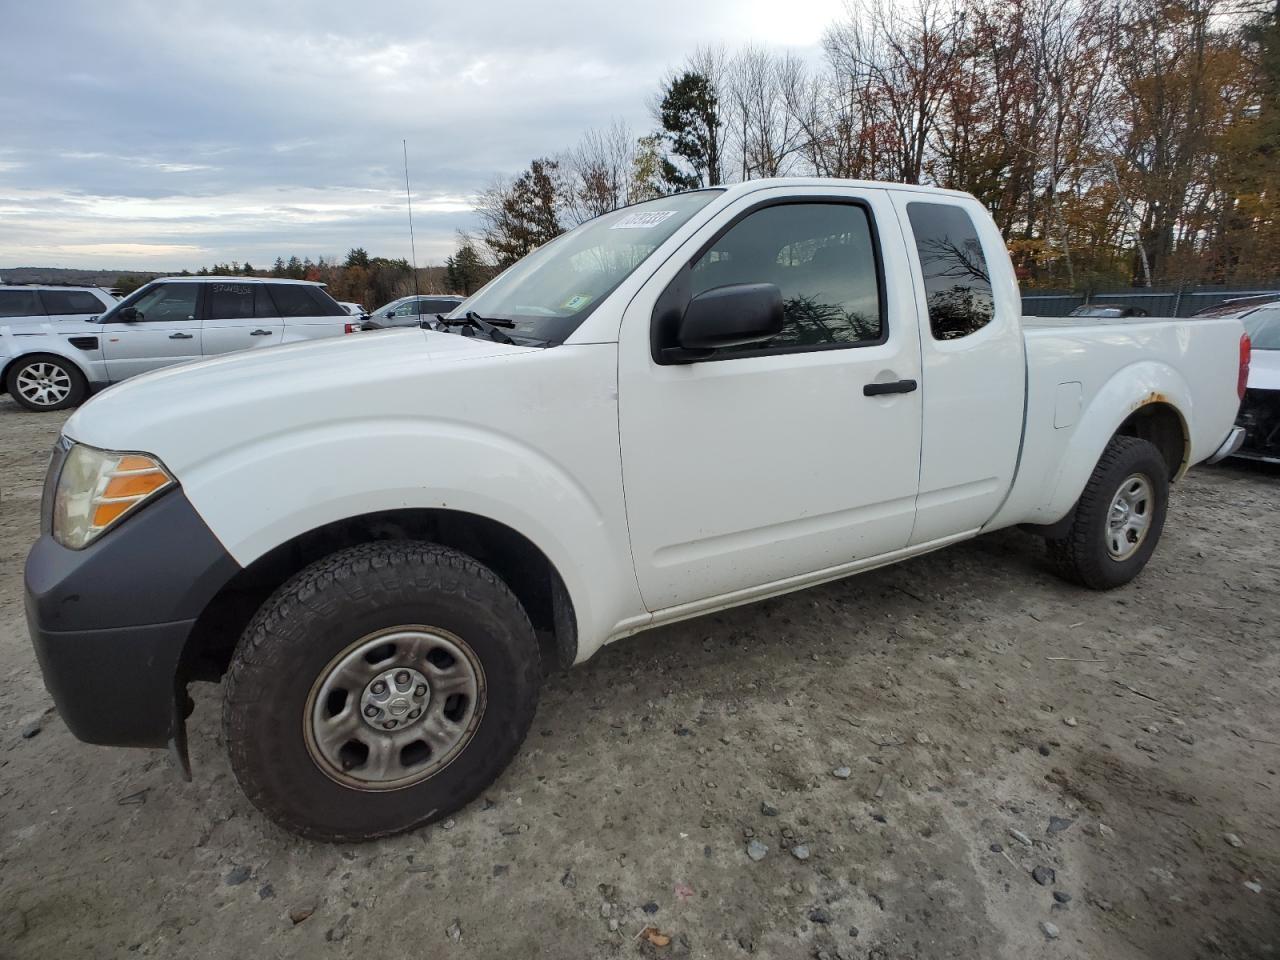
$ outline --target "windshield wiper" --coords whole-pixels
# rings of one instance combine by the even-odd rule
[[[482,317],[473,311],[469,311],[461,318],[448,318],[441,314],[436,315],[437,321],[442,327],[459,326],[470,327],[486,334],[491,341],[514,345],[515,342],[498,328],[514,328],[516,324],[512,321],[499,319],[490,319]]]

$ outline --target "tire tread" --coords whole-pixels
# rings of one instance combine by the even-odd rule
[[[264,669],[288,669],[288,646],[278,642],[278,629],[300,607],[315,616],[327,615],[321,600],[340,591],[352,600],[369,599],[364,586],[364,574],[389,572],[406,566],[415,572],[410,582],[420,584],[424,590],[439,589],[441,578],[449,582],[449,589],[475,604],[501,608],[502,617],[511,619],[528,641],[524,680],[536,690],[542,674],[538,646],[524,609],[506,584],[484,564],[454,549],[422,541],[376,541],[338,551],[310,565],[285,582],[256,612],[242,634],[224,679],[222,731],[238,781],[250,802],[284,829],[314,840],[348,842],[374,839],[417,827],[450,811],[442,808],[429,812],[417,823],[391,829],[333,832],[299,820],[277,802],[261,780],[242,774],[253,768],[246,738],[235,730],[236,708],[252,699],[250,675]],[[518,750],[531,723],[536,702],[536,694],[512,727],[519,735],[509,746],[510,756]]]
[[[1149,451],[1159,457],[1157,449],[1144,439],[1125,435],[1111,437],[1073,510],[1073,520],[1066,534],[1059,538],[1045,538],[1047,559],[1056,574],[1069,582],[1093,589],[1105,589],[1114,586],[1098,574],[1093,561],[1097,553],[1097,545],[1091,542],[1095,534],[1087,520],[1097,511],[1107,511],[1112,493],[1107,477],[1115,466]],[[1166,483],[1155,492],[1162,498],[1167,498],[1167,476]],[[1160,530],[1152,530],[1158,539]]]

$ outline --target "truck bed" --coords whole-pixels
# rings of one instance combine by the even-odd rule
[[[1096,415],[1106,410],[1109,434],[1117,402],[1136,409],[1147,403],[1170,403],[1183,413],[1190,442],[1184,467],[1208,458],[1221,443],[1238,407],[1237,385],[1240,325],[1237,320],[1212,318],[1059,318],[1023,317],[1027,372],[1027,386],[1023,446],[1017,475],[1008,499],[989,526],[1017,523],[1053,523],[1071,506],[1053,491],[1071,488],[1071,475],[1092,469],[1096,456],[1087,463],[1075,452],[1092,448],[1087,441]],[[1128,399],[1135,375],[1147,386],[1137,404]],[[1123,401],[1111,386],[1119,383],[1121,370],[1130,386]]]

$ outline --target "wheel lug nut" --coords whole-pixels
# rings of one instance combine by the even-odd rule
[[[382,725],[384,729],[390,730],[395,728],[397,724],[395,720],[387,720]]]
[[[427,689],[425,685],[419,684],[414,691],[414,696],[420,698],[426,695]]]
[[[386,691],[386,684],[382,681],[376,681],[372,687],[372,692],[375,694],[380,694]]]
[[[409,712],[408,717],[411,719],[416,719],[421,713],[420,709],[415,708]]]
[[[365,708],[365,716],[371,718],[375,717],[381,712],[378,708],[372,705],[370,705]]]
[[[403,670],[396,673],[395,680],[397,686],[407,685],[411,679],[408,672]]]

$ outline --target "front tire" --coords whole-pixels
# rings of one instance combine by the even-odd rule
[[[22,358],[11,365],[5,379],[7,392],[21,406],[34,412],[48,412],[66,409],[81,404],[88,391],[87,380],[73,363],[55,355],[34,354]]]
[[[405,831],[440,818],[470,802],[497,777],[514,756],[532,723],[541,677],[538,645],[526,613],[505,584],[485,566],[458,551],[424,542],[384,541],[345,549],[307,567],[279,588],[253,618],[239,642],[225,681],[223,724],[233,770],[246,795],[262,812],[288,831],[319,840],[364,840]]]
[[[1046,539],[1048,556],[1057,573],[1065,579],[1095,590],[1109,590],[1130,582],[1145,566],[1160,540],[1167,509],[1169,485],[1168,468],[1159,450],[1150,442],[1131,436],[1114,436],[1105,449],[1076,506],[1065,536]]]

